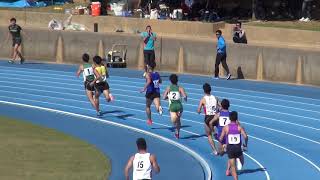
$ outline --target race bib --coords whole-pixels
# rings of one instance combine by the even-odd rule
[[[142,161],[138,161],[136,167],[136,171],[143,171],[145,169],[144,166],[144,162]]]
[[[88,77],[86,76],[94,75],[94,72],[92,67],[84,69],[83,73],[84,75],[84,76]]]
[[[169,99],[170,100],[180,100],[181,98],[180,93],[176,91],[173,91],[169,92],[169,97],[168,95]]]
[[[240,144],[241,137],[240,134],[229,134],[228,137],[228,143],[234,145]]]
[[[154,80],[153,82],[154,88],[159,88],[160,84],[159,86],[159,80]]]
[[[219,125],[223,127],[230,124],[230,120],[229,117],[219,117]]]

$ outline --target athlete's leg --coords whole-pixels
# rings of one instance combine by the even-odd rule
[[[231,174],[233,176],[234,180],[238,180],[238,176],[236,171],[235,158],[231,158],[233,159],[229,159]]]
[[[147,120],[147,124],[150,125],[152,124],[151,113],[151,109],[152,99],[148,98],[146,98],[146,110]]]
[[[205,123],[204,123],[206,135],[207,135],[209,144],[212,149],[214,154],[217,155],[217,150],[214,142],[212,138],[212,132],[208,125]]]
[[[99,109],[96,105],[96,103],[94,97],[94,93],[92,91],[86,90],[86,94],[91,104],[95,109],[98,113],[99,111]]]
[[[19,45],[17,44],[16,43],[13,47],[13,53],[12,60],[15,61],[17,56]]]
[[[158,111],[161,116],[162,114],[162,110],[160,98],[156,97],[158,98],[154,98],[153,102],[155,106],[157,111]]]
[[[97,89],[95,92],[94,98],[96,99],[94,101],[97,108],[98,109],[100,110],[99,103],[99,99],[100,93]]]
[[[180,112],[176,112],[176,126],[177,134],[176,135],[179,140],[180,131],[181,127],[181,117],[182,113]]]
[[[103,93],[105,97],[107,102],[110,102],[111,100],[110,96],[110,92],[108,88],[107,90],[104,90]]]

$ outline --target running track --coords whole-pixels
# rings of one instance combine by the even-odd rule
[[[188,102],[184,104],[184,112],[182,121],[183,129],[180,140],[175,140],[171,131],[169,117],[165,110],[163,117],[153,113],[154,126],[146,126],[144,109],[145,105],[144,95],[137,92],[143,87],[144,81],[141,77],[141,72],[127,69],[110,69],[111,75],[109,82],[112,93],[117,100],[111,104],[101,100],[102,110],[108,111],[101,119],[133,127],[153,133],[180,143],[198,153],[209,165],[212,171],[213,179],[232,179],[224,176],[226,157],[216,157],[212,155],[204,133],[203,124],[203,115],[197,115],[196,110],[199,100],[202,96],[202,84],[209,81],[213,88],[213,93],[221,99],[228,98],[231,102],[231,110],[239,111],[241,121],[249,135],[249,150],[246,154],[244,170],[239,179],[252,180],[277,179],[282,180],[320,179],[320,160],[319,156],[320,148],[320,122],[319,118],[320,96],[320,88],[311,87],[295,86],[239,80],[235,81],[215,80],[205,77],[184,75],[179,79],[189,95]],[[0,84],[0,101],[6,101],[42,107],[95,117],[95,112],[88,103],[83,91],[82,80],[75,77],[76,66],[33,63],[22,65],[12,65],[0,60],[1,75]],[[0,114],[10,114],[15,117],[23,108],[12,107],[10,113],[2,104]],[[108,133],[101,128],[97,128],[93,136],[101,136]],[[168,74],[162,73],[164,81],[162,91],[168,84]],[[181,169],[186,172],[192,171],[189,165],[181,164]],[[161,173],[174,174],[175,168],[166,168],[170,170]],[[113,169],[113,174],[122,174],[122,169]],[[171,150],[161,149],[161,152],[170,156]],[[53,128],[61,130],[58,120]],[[162,105],[167,109],[167,102],[162,101]],[[97,127],[107,126],[101,122]],[[82,137],[94,145],[95,142]],[[96,145],[104,152],[103,147]],[[199,166],[195,161],[195,166]],[[29,111],[26,107],[25,112]],[[157,142],[152,144],[156,146]]]

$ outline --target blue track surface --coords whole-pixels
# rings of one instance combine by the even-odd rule
[[[232,179],[224,175],[226,158],[212,156],[207,140],[204,136],[203,121],[203,116],[196,113],[196,109],[199,101],[202,96],[202,83],[209,82],[213,85],[213,93],[220,98],[228,98],[231,102],[231,109],[239,111],[241,121],[249,134],[249,150],[246,154],[244,172],[240,175],[240,179],[252,180],[273,179],[298,179],[320,179],[320,159],[318,155],[320,151],[320,125],[319,121],[320,93],[320,88],[255,82],[241,80],[237,81],[213,80],[207,77],[184,75],[180,78],[181,83],[185,88],[189,96],[188,103],[184,104],[184,112],[182,121],[183,129],[181,138],[178,142],[194,150],[207,160],[213,172],[213,179]],[[0,100],[20,103],[56,109],[91,116],[95,114],[83,93],[82,80],[75,77],[76,66],[66,65],[39,64],[35,63],[22,65],[10,65],[4,62],[0,62],[0,75],[4,78],[0,79]],[[140,77],[142,72],[124,69],[110,69],[111,77],[109,81],[112,93],[116,98],[115,103],[106,103],[102,101],[102,109],[108,112],[101,118],[149,131],[170,139],[174,139],[170,129],[171,125],[167,113],[161,117],[153,113],[154,126],[150,127],[146,125],[145,120],[144,106],[145,100],[143,94],[138,93],[145,81]],[[67,125],[58,121],[48,120],[43,125],[55,128],[86,140],[100,148],[104,152],[108,154],[106,147],[102,145],[100,141],[92,139],[108,136],[104,129],[104,124],[96,124],[91,127],[96,129],[91,138],[90,130],[80,133],[87,122],[81,121],[77,124],[78,120],[70,118]],[[165,144],[161,147],[154,143],[152,150],[162,149],[154,152],[160,153],[162,158],[169,157],[177,157],[171,150],[167,150]],[[192,172],[193,168],[181,163],[180,167],[172,168],[162,171],[163,174],[170,175],[174,174],[178,168],[186,172]],[[0,114],[16,114],[11,112],[19,112],[19,109],[11,107],[6,109],[1,106]],[[77,132],[69,131],[64,126],[73,127],[81,129]],[[122,174],[122,169],[113,169],[113,175]],[[161,89],[163,89],[169,84],[166,80]],[[179,153],[182,159],[187,159],[186,155]],[[167,107],[167,102],[162,102],[163,106]],[[119,162],[123,161],[123,157],[119,157]],[[168,74],[163,74],[165,81]],[[32,119],[27,115],[25,119]],[[188,176],[191,180],[196,179]],[[172,162],[178,159],[174,158]],[[194,162],[190,164],[198,164]]]

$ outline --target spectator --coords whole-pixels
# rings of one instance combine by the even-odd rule
[[[245,30],[243,30],[241,26],[242,26],[242,23],[241,22],[237,22],[236,25],[233,30],[233,39],[234,43],[242,43],[247,44],[247,40]]]
[[[298,21],[309,22],[311,19],[311,14],[312,4],[313,0],[304,0],[302,6],[302,18]]]
[[[147,71],[147,67],[151,65],[152,64],[156,64],[155,61],[154,43],[156,41],[157,37],[155,33],[153,33],[150,25],[149,24],[146,28],[146,32],[142,32],[141,35],[142,39],[143,37],[144,49],[144,57],[145,71],[143,76],[145,77]]]
[[[217,79],[219,79],[219,66],[221,62],[222,64],[227,73],[227,79],[228,81],[231,77],[231,74],[230,74],[228,66],[226,62],[227,53],[226,52],[226,44],[225,40],[222,35],[222,31],[221,30],[217,30],[216,33],[217,41],[218,39],[217,46],[217,52],[215,66],[215,74],[214,78]]]

